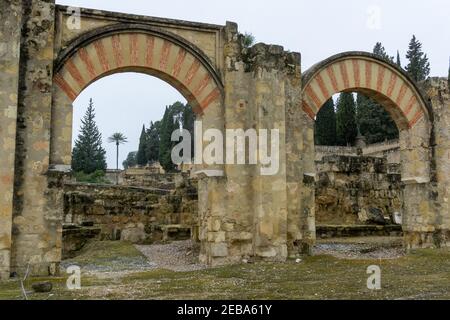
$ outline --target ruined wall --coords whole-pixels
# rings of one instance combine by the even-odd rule
[[[435,162],[433,165],[433,179],[432,188],[428,191],[430,198],[434,200],[436,214],[435,221],[435,230],[433,236],[434,243],[438,246],[450,246],[450,151],[450,100],[449,79],[445,78],[430,78],[425,82],[424,87],[427,94],[430,98],[430,102],[434,113],[434,129],[435,141],[434,156]]]
[[[322,161],[316,163],[318,179],[316,186],[316,225],[336,225],[393,224],[395,213],[401,216],[403,209],[403,198],[400,173],[398,167],[389,166],[386,159],[366,157],[328,156]]]
[[[294,110],[298,102],[299,91],[298,87],[300,79],[300,58],[299,54],[285,52],[281,46],[259,44],[247,49],[242,46],[242,37],[238,32],[236,24],[228,23],[225,32],[225,115],[225,129],[279,129],[280,141],[279,170],[272,176],[262,176],[260,172],[261,165],[224,165],[224,177],[205,177],[199,183],[200,221],[205,222],[200,231],[200,238],[203,242],[200,255],[201,260],[214,265],[240,261],[244,257],[251,257],[282,261],[288,256],[288,202],[292,206],[291,211],[297,211],[299,206],[299,179],[293,180],[292,199],[288,200],[287,175],[287,155],[285,151],[288,139],[286,131],[286,115],[289,109]],[[298,150],[292,150],[292,157],[300,156]]]
[[[180,225],[179,229],[188,230],[187,236],[189,237],[191,228],[196,229],[198,201],[196,186],[187,180],[182,186],[172,190],[164,190],[139,187],[96,185],[69,183],[64,185],[64,202],[65,224],[84,225],[91,225],[100,229],[100,240],[115,240],[130,241],[134,243],[148,243],[163,240],[164,227],[171,225]]]
[[[19,70],[21,22],[22,18],[21,1],[2,1],[0,4],[0,19],[1,23],[0,30],[0,155],[0,257],[0,280],[5,279],[9,277],[9,273],[11,254],[11,242],[13,203],[13,192],[16,128],[18,101]]]
[[[22,30],[19,79],[17,125],[15,167],[13,230],[14,240],[12,244],[11,270],[22,274],[29,264],[31,274],[56,274],[61,256],[61,213],[50,209],[53,204],[53,197],[49,198],[47,174],[49,167],[50,127],[53,77],[54,47],[54,1],[22,1]],[[19,29],[19,24],[14,27]]]

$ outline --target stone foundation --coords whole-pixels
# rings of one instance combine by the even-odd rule
[[[389,224],[395,223],[395,216],[401,221],[403,210],[403,196],[401,178],[398,166],[394,165],[388,165],[387,160],[382,158],[338,156],[325,156],[322,161],[316,162],[318,181],[316,185],[316,224],[321,225],[334,225]],[[372,216],[378,213],[380,222],[375,221],[377,217]]]
[[[64,185],[64,200],[65,224],[79,226],[90,224],[100,229],[99,240],[115,240],[128,241],[139,244],[145,244],[174,239],[185,239],[191,237],[191,229],[195,229],[197,224],[197,209],[198,205],[196,187],[191,181],[186,181],[183,186],[172,190],[168,190],[122,186],[93,185],[70,183]]]

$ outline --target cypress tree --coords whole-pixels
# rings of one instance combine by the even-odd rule
[[[336,116],[333,99],[329,99],[320,110],[317,115],[317,118],[315,124],[315,141],[316,145],[321,145],[332,146],[336,145]]]
[[[337,103],[336,122],[337,139],[339,145],[346,146],[353,145],[358,132],[356,120],[356,108],[354,99],[352,93],[341,93]]]
[[[425,80],[428,76],[430,72],[430,64],[427,55],[422,52],[422,45],[416,38],[414,34],[409,44],[409,48],[406,57],[410,63],[406,66],[406,70],[412,78],[416,81],[420,81]]]
[[[82,125],[72,153],[72,169],[76,172],[82,172],[89,174],[99,170],[103,171],[107,169],[106,158],[106,152],[102,145],[102,137],[95,121],[95,110],[93,104],[92,97],[89,102],[88,108],[82,120],[81,119]]]
[[[166,108],[161,124],[160,148],[159,149],[159,162],[166,172],[171,172],[175,170],[175,166],[172,161],[171,156],[172,149],[174,144],[171,140],[171,136],[173,132],[176,128],[176,121],[173,112],[173,108],[166,107]]]
[[[146,166],[148,163],[146,147],[147,149],[147,133],[144,124],[142,130],[140,137],[139,145],[138,150],[136,157],[137,163],[140,166]]]
[[[188,103],[183,110],[182,117],[182,125],[183,129],[189,131],[189,132],[191,136],[191,155],[194,156],[194,147],[195,135],[194,137],[195,132],[194,127],[195,119],[195,115],[192,108]]]
[[[397,56],[396,65],[401,68],[402,67],[401,65],[401,61],[399,52],[397,49]]]
[[[161,122],[161,121],[154,122],[156,123],[151,122],[150,125],[149,129],[147,131],[147,139],[146,156],[147,160],[149,163],[153,163],[159,161],[160,138]]]

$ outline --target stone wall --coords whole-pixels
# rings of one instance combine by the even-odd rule
[[[130,241],[134,243],[150,243],[165,240],[167,228],[176,229],[186,237],[190,237],[191,229],[196,229],[198,203],[195,182],[187,181],[182,185],[174,190],[166,190],[138,187],[103,185],[96,185],[68,183],[64,187],[64,210],[65,216],[64,221],[66,225],[90,226],[91,225],[101,229],[100,234],[100,240],[115,240]]]
[[[325,156],[339,155],[344,156],[356,156],[360,155],[374,157],[382,158],[386,158],[389,163],[400,163],[400,145],[398,140],[393,140],[380,143],[368,145],[362,148],[353,147],[337,146],[315,146],[315,156],[316,161],[322,161]]]
[[[321,225],[356,225],[375,224],[380,225],[395,223],[394,215],[401,216],[403,209],[403,196],[399,168],[388,164],[386,159],[367,157],[327,156],[321,162],[316,162],[318,178],[316,185],[316,224]]]
[[[2,26],[0,29],[0,138],[1,151],[0,160],[0,191],[2,195],[0,198],[0,280],[5,279],[9,277],[11,255],[13,200],[14,168],[16,143],[15,145],[18,102],[19,70],[20,46],[20,37],[21,31],[20,27],[22,18],[21,1],[2,1],[0,4],[0,18]]]

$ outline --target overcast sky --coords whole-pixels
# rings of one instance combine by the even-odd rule
[[[59,0],[59,4],[146,15],[187,20],[224,25],[226,21],[238,22],[240,31],[253,33],[257,42],[283,45],[285,49],[302,53],[302,70],[336,53],[352,50],[372,51],[374,44],[378,41],[382,42],[389,54],[395,56],[398,49],[404,66],[407,47],[413,33],[422,42],[424,51],[429,55],[432,76],[447,76],[449,67],[450,45],[450,0],[440,0],[389,1],[343,0],[339,1],[325,0],[270,0],[228,0],[224,1],[202,0],[171,0],[159,1],[137,0],[116,1],[106,0]],[[164,106],[179,100],[185,102],[184,98],[174,89],[164,82],[149,76],[129,73],[109,76],[94,83],[81,93],[74,104],[74,139],[77,134],[81,118],[85,111],[90,97],[94,100],[98,123],[104,139],[115,131],[120,131],[129,137],[129,143],[122,147],[120,163],[128,153],[137,149],[138,139],[143,125],[161,118],[164,111]],[[115,153],[114,146],[105,144],[109,167],[115,167]]]

